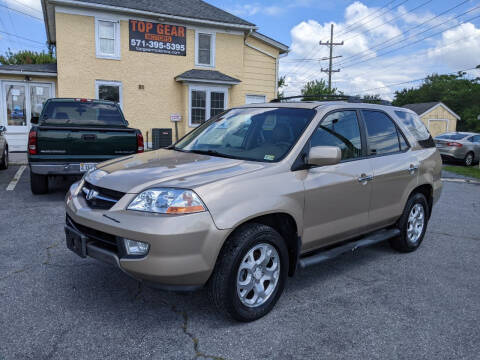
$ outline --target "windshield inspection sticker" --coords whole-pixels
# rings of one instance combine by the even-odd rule
[[[265,155],[264,158],[264,160],[273,161],[275,157],[274,155]]]

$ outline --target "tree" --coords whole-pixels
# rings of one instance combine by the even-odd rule
[[[9,48],[4,55],[0,55],[0,64],[5,65],[10,65],[33,64],[41,64],[56,63],[56,58],[53,53],[40,52],[36,52],[28,50],[22,50],[15,53],[14,54]]]
[[[287,87],[286,82],[286,76],[284,75],[285,76],[280,76],[279,80],[278,78],[277,89],[277,98],[283,98],[284,96],[283,88],[286,87]]]
[[[392,105],[401,106],[410,103],[417,103],[439,101],[444,103],[461,117],[461,121],[457,122],[457,130],[462,131],[471,131],[480,132],[480,121],[477,119],[480,114],[480,78],[469,79],[464,71],[453,75],[445,75],[433,74],[427,77],[423,84],[417,88],[404,89],[395,93],[395,98]]]
[[[302,95],[308,97],[308,100],[322,100],[321,95],[343,95],[343,93],[339,91],[335,88],[329,90],[327,84],[322,78],[321,80],[315,80],[307,82],[302,89],[301,92]]]

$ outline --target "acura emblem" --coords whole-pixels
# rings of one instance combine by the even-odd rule
[[[97,197],[98,193],[98,192],[92,189],[91,188],[88,192],[87,196],[86,197],[87,200],[90,200]]]

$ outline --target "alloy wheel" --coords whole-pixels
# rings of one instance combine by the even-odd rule
[[[417,202],[412,208],[409,215],[407,225],[407,238],[410,243],[415,244],[418,242],[422,234],[425,224],[425,211],[422,205]]]
[[[239,267],[237,277],[237,294],[242,304],[248,307],[258,307],[264,304],[271,296],[277,287],[280,273],[280,260],[279,255],[275,247],[267,243],[262,243],[256,245],[248,251],[242,260]]]

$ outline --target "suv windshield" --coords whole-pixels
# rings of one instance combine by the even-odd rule
[[[315,110],[307,109],[281,108],[243,108],[239,109],[233,109],[214,118],[203,124],[182,139],[175,145],[174,149],[184,151],[249,160],[267,162],[277,162],[287,155],[316,113]]]
[[[55,124],[64,125],[84,125],[119,126],[127,125],[119,108],[114,104],[98,102],[83,102],[75,100],[69,101],[51,101],[46,104],[41,117],[41,123],[55,125]]]

